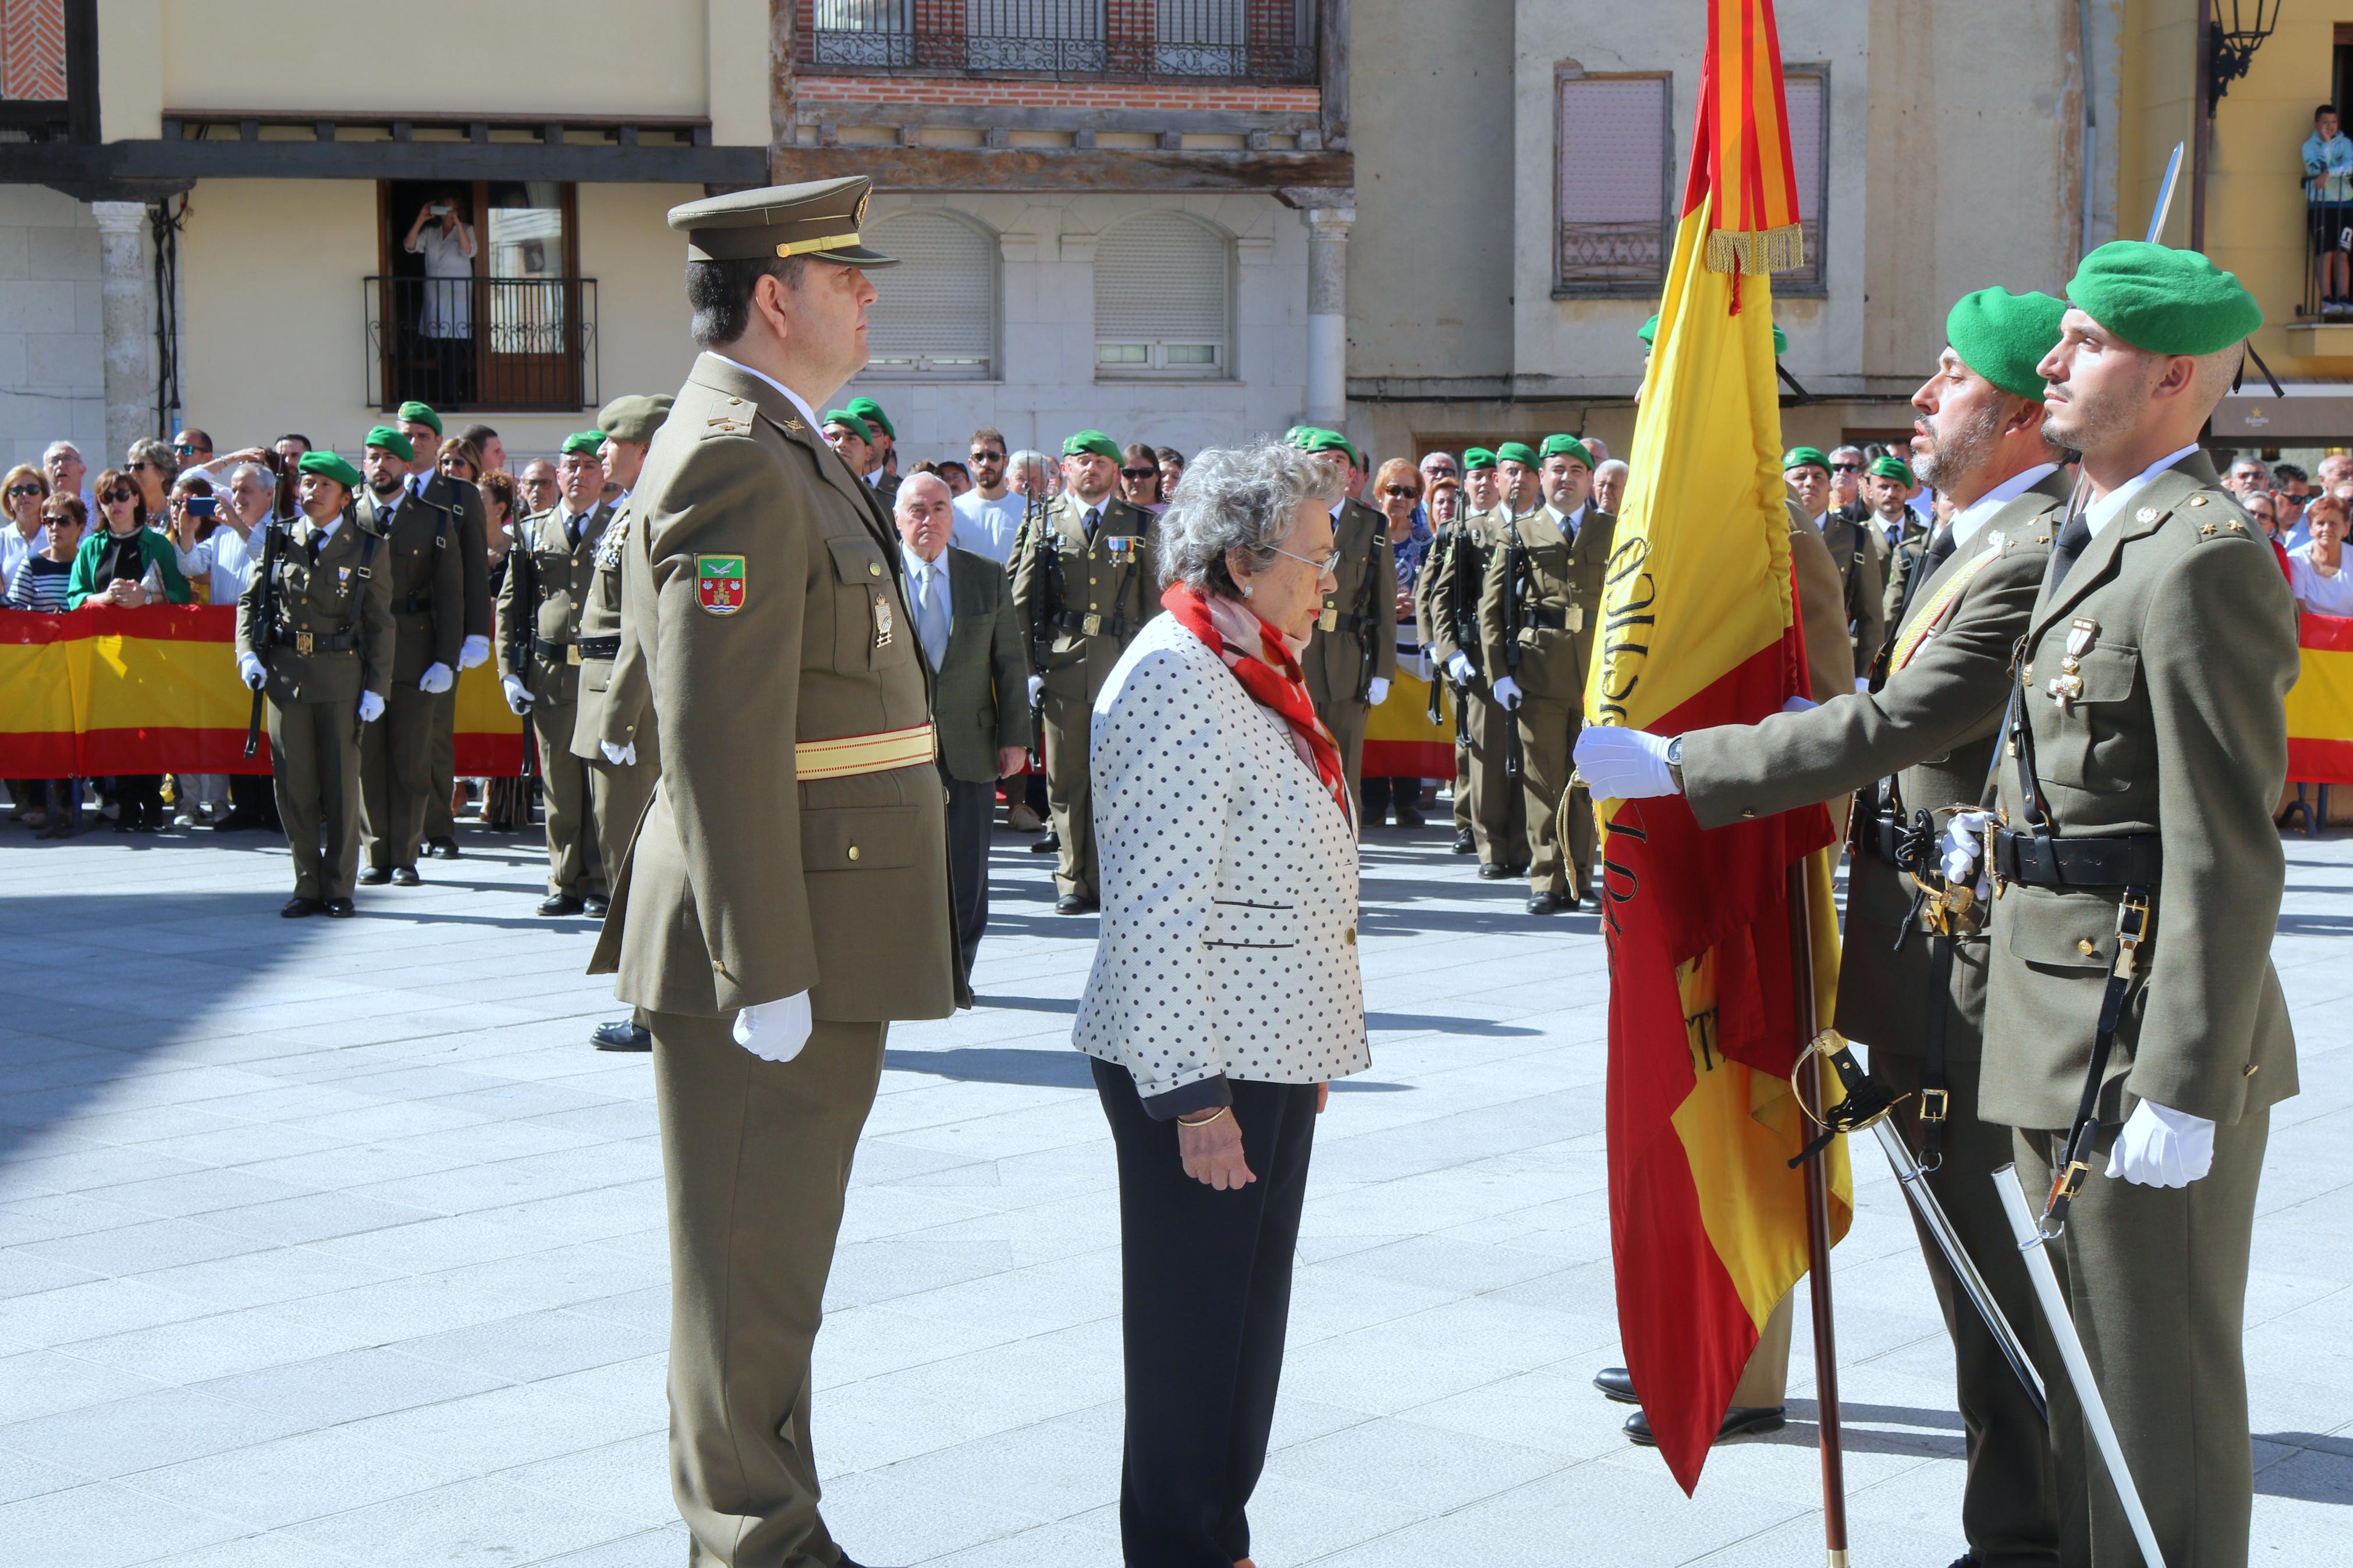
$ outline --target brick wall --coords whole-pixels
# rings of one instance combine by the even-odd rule
[[[796,97],[801,103],[840,102],[959,106],[1191,110],[1315,114],[1320,107],[1319,89],[1314,87],[1263,87],[1061,81],[1043,79],[947,79],[801,76],[796,79]]]
[[[15,100],[57,100],[66,98],[63,0],[0,0],[0,98]]]

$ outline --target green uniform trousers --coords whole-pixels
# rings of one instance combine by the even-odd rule
[[[2045,1568],[2059,1562],[2057,1490],[2047,1428],[1971,1299],[1960,1288],[1935,1239],[1915,1213],[1923,1255],[1954,1346],[1957,1405],[1966,1433],[1967,1473],[1962,1506],[1962,1528],[1977,1568]],[[2059,1361],[2044,1334],[2031,1286],[1992,1183],[1992,1173],[2015,1159],[2012,1130],[1978,1120],[1979,1062],[1947,1059],[1944,1071],[1950,1103],[1940,1140],[1941,1163],[1926,1181],[2039,1371],[2063,1379]],[[1872,1075],[1898,1096],[1897,1126],[1916,1158],[1923,1149],[1919,1114],[1923,1061],[1917,1058],[1873,1049]]]
[[[1092,702],[1084,696],[1059,693],[1050,682],[1044,690],[1042,706],[1043,741],[1050,815],[1059,847],[1056,884],[1058,894],[1095,901],[1098,898],[1098,865],[1092,821],[1089,749],[1091,742]]]
[[[427,839],[455,838],[455,824],[451,807],[455,781],[455,731],[457,692],[455,682],[449,691],[429,699],[432,705],[432,751],[431,772],[422,836]]]
[[[638,742],[640,750],[638,762],[626,767],[600,761],[588,763],[593,813],[601,864],[608,879],[612,869],[622,865],[638,826],[649,803],[659,774],[659,763],[649,759],[654,744],[650,721]],[[643,1027],[648,1016],[642,1008],[632,1010],[632,1020]]]
[[[1354,816],[1360,826],[1363,820],[1362,763],[1369,708],[1366,703],[1338,699],[1315,704],[1316,715],[1334,738],[1343,763]]]
[[[598,848],[590,765],[569,752],[576,714],[576,703],[554,703],[543,699],[533,702],[528,713],[537,744],[544,814],[545,838],[549,861],[548,891],[583,899],[607,894],[607,871]]]
[[[789,1063],[765,1062],[733,1043],[731,1016],[710,1017],[649,1013],[673,1270],[669,1385],[671,1469],[676,1504],[693,1538],[689,1562],[699,1568],[832,1568],[841,1557],[819,1514],[818,1465],[810,1435],[811,1357],[858,1139],[878,1089],[887,1025],[818,1021],[805,1049]]]
[[[2249,1560],[2253,1477],[2242,1338],[2253,1218],[2270,1119],[2266,1107],[2216,1129],[2213,1165],[2208,1175],[2180,1190],[2142,1186],[2104,1174],[2118,1126],[2103,1126],[2088,1177],[2059,1246],[2047,1248],[2166,1562],[2191,1568],[2243,1568]],[[2141,1561],[2133,1537],[2063,1373],[2047,1381],[2060,1509],[2061,1560],[2072,1568],[2128,1568]],[[2037,1212],[2050,1188],[2061,1132],[2018,1130],[2013,1140],[2019,1174]]]
[[[1468,740],[1458,738],[1454,743],[1455,768],[1452,793],[1452,813],[1454,825],[1458,832],[1473,831],[1476,839],[1472,805],[1472,752]]]
[[[296,896],[322,900],[353,897],[361,837],[360,745],[355,701],[338,699],[320,703],[268,704],[268,725],[272,752],[274,794],[294,862]]]
[[[1590,888],[1593,853],[1593,818],[1588,796],[1577,787],[1566,822],[1558,820],[1563,792],[1568,788],[1574,738],[1581,720],[1581,710],[1546,700],[1525,698],[1512,716],[1519,730],[1522,754],[1521,794],[1531,893],[1573,894],[1581,899]]]
[[[385,713],[363,731],[360,753],[364,846],[370,867],[379,869],[415,867],[422,844],[432,782],[432,727],[437,699],[406,683],[393,685]]]
[[[1505,769],[1507,741],[1513,719],[1504,709],[1486,699],[1482,683],[1469,699],[1472,761],[1471,805],[1478,859],[1483,864],[1499,864],[1515,870],[1530,864],[1524,792],[1511,786]]]

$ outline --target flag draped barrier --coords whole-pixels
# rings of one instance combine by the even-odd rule
[[[2301,669],[2286,699],[2290,781],[2337,784],[2353,784],[2353,618],[2304,615],[2300,626]]]

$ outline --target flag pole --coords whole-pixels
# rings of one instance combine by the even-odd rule
[[[1802,1166],[1809,1258],[1808,1275],[1814,1338],[1819,1430],[1828,1568],[1846,1568],[1849,1563],[1841,1414],[1830,1268],[1831,1242],[1825,1162],[1831,1146],[1829,1142]],[[1793,984],[1793,1006],[1799,1050],[1805,1051],[1817,1033],[1810,896],[1805,858],[1788,867],[1787,883]],[[1817,1116],[1827,1106],[1820,1055],[1808,1051],[1804,1064],[1805,1091]]]

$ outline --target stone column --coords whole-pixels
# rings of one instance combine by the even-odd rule
[[[122,463],[131,442],[144,437],[169,437],[169,432],[153,429],[158,371],[155,342],[156,306],[147,204],[139,202],[92,202],[91,212],[100,234],[101,280],[101,331],[107,448],[103,454],[88,454],[92,470]]]
[[[1346,414],[1346,247],[1348,234],[1356,217],[1352,192],[1333,194],[1345,198],[1345,204],[1305,205],[1300,211],[1308,231],[1306,423],[1335,429],[1343,428]]]

